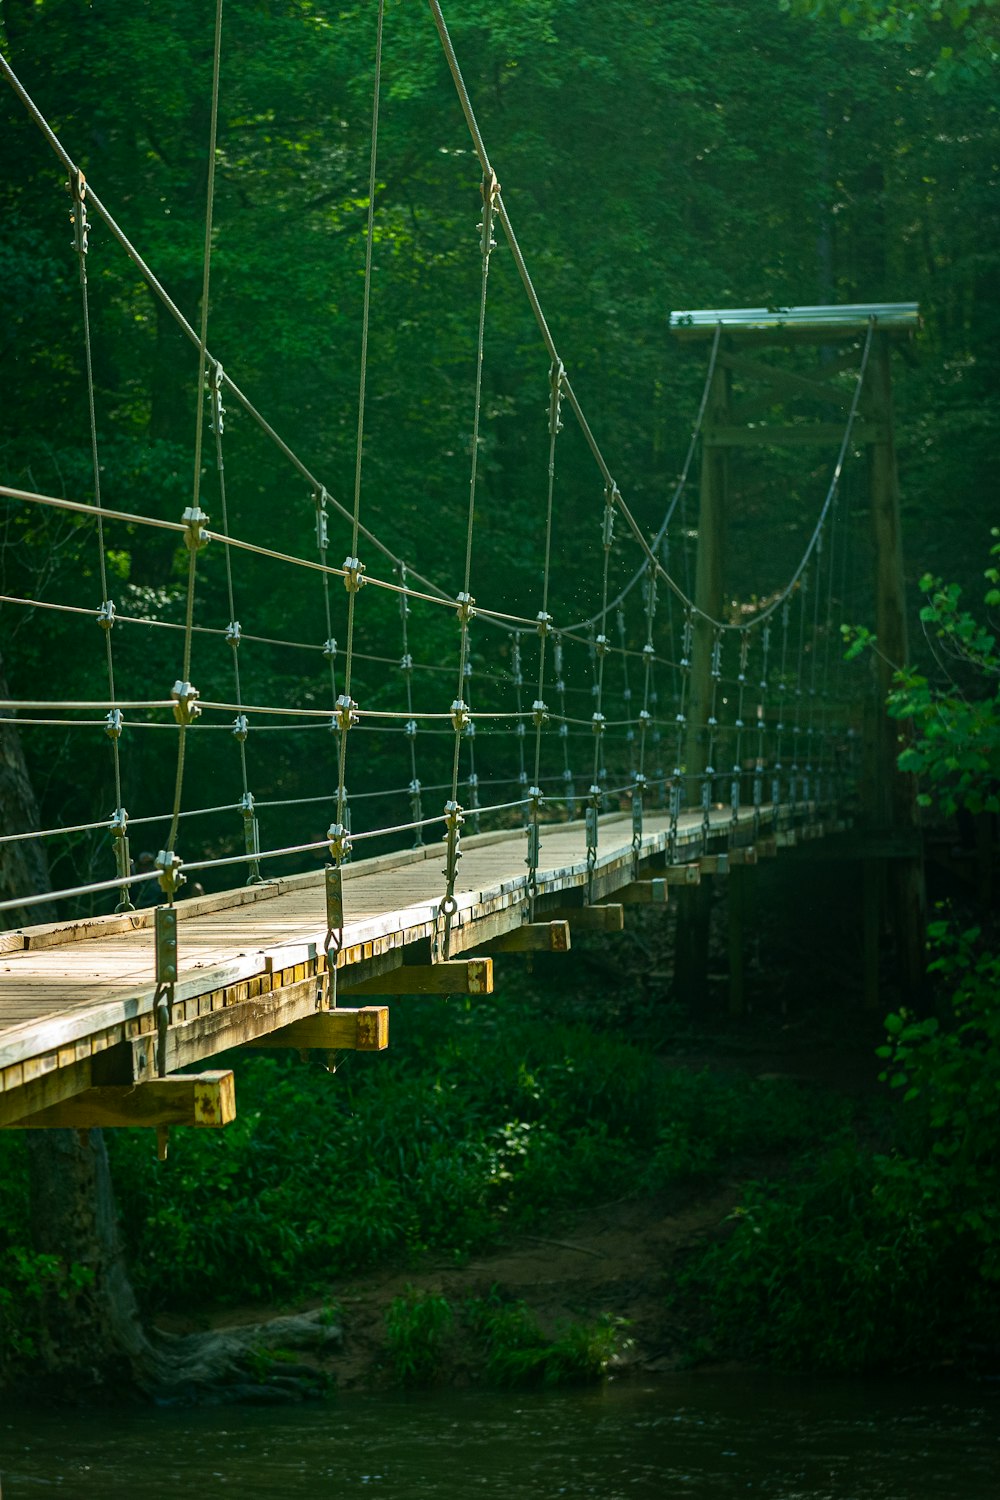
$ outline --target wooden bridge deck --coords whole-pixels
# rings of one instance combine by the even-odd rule
[[[27,928],[0,935],[0,1125],[11,1123],[96,1085],[137,1083],[154,1076],[155,1014],[153,910]],[[167,1047],[167,1067],[174,1070],[234,1046],[256,1041],[314,1014],[326,932],[324,875],[316,871],[178,904],[178,974]],[[443,893],[443,848],[433,846],[351,863],[344,870],[345,929],[338,964],[338,1000],[351,1006],[353,993],[379,994],[377,980],[406,963],[431,964],[437,907]],[[529,920],[523,829],[464,838],[449,947],[450,958],[501,938]],[[588,881],[584,825],[544,826],[534,920],[545,921],[551,911],[582,904]],[[629,815],[618,813],[601,818],[600,849],[589,898],[601,902],[635,883]],[[750,843],[754,827],[752,812],[742,812],[735,828],[728,810],[713,811],[711,848]],[[644,872],[668,848],[668,815],[646,814],[640,860]],[[703,849],[700,812],[682,816],[676,857],[689,860]],[[778,819],[770,807],[760,814],[758,833],[774,833]],[[387,990],[406,993],[399,974]]]

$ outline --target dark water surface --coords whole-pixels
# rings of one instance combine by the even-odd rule
[[[1000,1495],[1000,1392],[969,1387],[689,1374],[559,1393],[441,1393],[410,1398],[346,1396],[290,1409],[231,1407],[115,1413],[0,1413],[0,1466],[3,1500],[55,1494],[87,1500],[164,1500],[229,1493],[270,1500],[367,1495],[410,1500],[503,1496],[515,1500],[554,1500],[561,1496],[616,1500],[766,1496],[773,1500],[997,1500]]]

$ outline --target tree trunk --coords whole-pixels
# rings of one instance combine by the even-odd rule
[[[24,757],[20,736],[9,715],[0,710],[0,833],[5,835],[30,832],[39,828],[39,812]],[[50,890],[48,866],[43,843],[36,839],[26,839],[0,844],[0,900],[13,900],[30,893],[38,893]],[[14,929],[26,923],[51,921],[55,913],[48,904],[0,912],[0,930]],[[0,657],[0,700],[9,700],[10,692]]]

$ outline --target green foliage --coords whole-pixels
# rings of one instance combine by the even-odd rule
[[[887,704],[891,715],[910,724],[914,737],[899,757],[900,767],[922,777],[926,785],[920,796],[925,806],[936,805],[948,815],[961,806],[973,813],[1000,811],[1000,659],[994,634],[961,605],[962,588],[928,575],[920,581],[927,600],[920,613],[938,663],[948,677],[944,688],[913,671],[900,671]],[[984,573],[990,586],[984,599],[988,609],[1000,605],[1000,572],[994,563]],[[991,558],[1000,558],[1000,542],[993,543]]]
[[[464,1311],[469,1324],[484,1345],[485,1375],[491,1383],[501,1386],[540,1384],[545,1386],[599,1380],[616,1357],[628,1346],[625,1321],[606,1314],[591,1322],[574,1321],[560,1326],[551,1338],[547,1338],[523,1301],[503,1301],[494,1288],[489,1297],[468,1302]]]
[[[392,1300],[385,1317],[386,1341],[393,1372],[402,1384],[424,1384],[440,1373],[446,1339],[452,1328],[453,1312],[448,1300],[442,1295],[418,1291],[410,1286],[404,1295]]]
[[[394,1048],[385,1058],[354,1058],[336,1077],[286,1058],[236,1060],[239,1113],[227,1132],[177,1132],[166,1164],[159,1164],[144,1133],[120,1132],[109,1143],[135,1281],[151,1307],[282,1297],[323,1290],[333,1276],[384,1263],[407,1264],[431,1247],[459,1256],[542,1222],[554,1211],[623,1192],[661,1191],[716,1169],[736,1156],[779,1143],[813,1141],[839,1113],[780,1080],[750,1081],[666,1068],[648,1050],[583,1026],[537,1020],[512,997],[475,1003],[409,1000],[393,1014]]]
[[[932,59],[929,65],[924,62],[928,77],[939,90],[976,76],[987,76],[1000,59],[1000,37],[994,0],[778,0],[783,9],[811,17],[832,16],[848,27],[857,27],[865,40],[902,45]]]
[[[696,1258],[687,1271],[687,1286],[698,1290],[711,1309],[712,1331],[707,1345],[778,1365],[850,1371],[970,1359],[970,1350],[1000,1339],[1000,1111],[1000,961],[995,932],[960,924],[944,910],[927,929],[937,1001],[931,1013],[916,1015],[903,1008],[885,1018],[887,1041],[876,1050],[886,1066],[881,1078],[896,1094],[890,1151],[877,1152],[846,1136],[835,1148],[803,1164],[801,1179],[780,1185],[752,1184],[727,1239]],[[1000,770],[1000,664],[993,634],[960,607],[961,589],[927,576],[922,620],[950,668],[947,687],[935,687],[913,671],[897,672],[888,711],[911,725],[912,736],[898,763],[924,777],[924,801],[942,811],[996,812]],[[847,631],[853,655],[876,646],[870,632]],[[989,567],[987,608],[1000,604],[997,567]]]
[[[888,713],[909,726],[908,740],[897,761],[901,769],[921,778],[920,804],[951,816],[961,807],[973,814],[1000,811],[1000,660],[994,632],[961,606],[962,588],[927,573],[919,583],[926,597],[919,615],[937,667],[936,681],[911,667],[897,667],[887,703]],[[876,636],[865,627],[841,626],[848,661],[878,647]],[[993,562],[983,573],[989,585],[984,600],[987,610],[1000,604],[1000,569]],[[1000,558],[1000,541],[994,541],[989,557]],[[992,528],[991,536],[1000,538],[1000,529]]]
[[[88,1268],[77,1265],[65,1265],[58,1257],[34,1252],[16,1244],[0,1249],[0,1379],[8,1380],[17,1369],[33,1360],[38,1355],[38,1341],[44,1328],[43,1305],[54,1299],[67,1300],[92,1281],[92,1273]]]
[[[988,1344],[1000,1334],[994,1283],[985,1276],[986,1258],[968,1232],[927,1200],[928,1179],[911,1169],[901,1169],[901,1157],[876,1155],[848,1136],[827,1152],[802,1164],[802,1176],[778,1183],[761,1182],[748,1187],[726,1239],[693,1258],[682,1279],[688,1292],[697,1292],[710,1316],[710,1332],[698,1352],[733,1355],[776,1367],[844,1372],[947,1364],[962,1356],[968,1343]]]

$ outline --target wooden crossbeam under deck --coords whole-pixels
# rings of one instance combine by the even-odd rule
[[[335,1050],[379,1051],[388,1048],[388,1007],[371,1006],[359,1009],[334,1008],[317,1012],[247,1043],[248,1047],[265,1049],[276,1048]]]
[[[338,994],[345,997],[365,995],[469,994],[474,995],[488,995],[494,993],[493,966],[491,958],[448,961],[428,965],[406,964],[356,984],[349,983],[348,970],[338,986]]]
[[[236,1116],[234,1076],[232,1070],[218,1070],[195,1075],[171,1075],[128,1086],[107,1086],[87,1089],[66,1100],[12,1122],[4,1128],[53,1129],[58,1128],[187,1127],[218,1128],[230,1124]]]
[[[536,923],[526,923],[490,940],[488,945],[493,952],[564,952],[570,949],[571,943],[569,923],[565,918],[553,921]]]
[[[631,883],[615,893],[619,901],[624,905],[658,905],[667,904],[669,891],[668,883],[664,877],[657,877],[642,879]]]
[[[571,931],[587,932],[591,931],[616,932],[624,930],[624,911],[621,903],[608,902],[604,904],[562,908],[556,909],[546,914],[554,919],[568,921]]]

